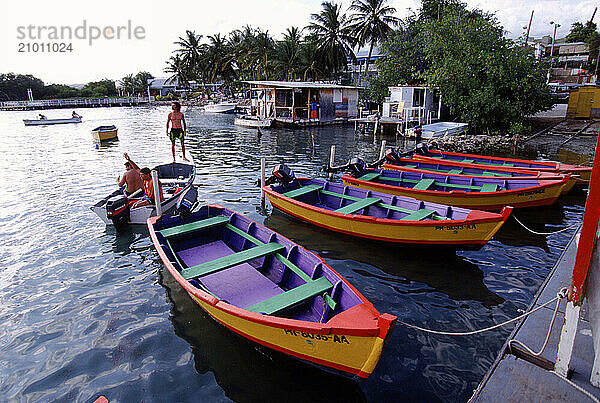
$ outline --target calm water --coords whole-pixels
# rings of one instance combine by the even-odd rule
[[[137,164],[150,166],[168,160],[171,146],[163,130],[167,107],[83,109],[84,124],[26,128],[20,119],[35,117],[37,112],[0,112],[0,235],[3,243],[0,253],[0,400],[55,401],[91,401],[103,394],[111,401],[403,401],[466,401],[495,358],[512,327],[470,337],[433,336],[397,325],[377,368],[368,381],[358,384],[326,373],[250,343],[215,323],[184,293],[162,265],[144,229],[118,234],[103,225],[88,207],[113,189],[123,166],[122,152],[128,152]],[[367,297],[379,311],[395,314],[403,321],[430,328],[457,331],[482,328],[518,315],[528,305],[573,232],[545,237],[529,235],[511,219],[490,243],[478,251],[446,251],[385,246],[327,232],[260,209],[258,188],[254,186],[261,156],[266,156],[268,167],[283,161],[300,174],[319,177],[331,144],[337,144],[338,163],[356,154],[372,161],[379,151],[372,139],[354,136],[351,126],[308,130],[265,130],[260,140],[254,130],[233,127],[233,116],[209,115],[189,108],[186,112],[189,128],[188,145],[198,168],[199,197],[205,203],[219,203],[267,225],[320,254]],[[538,230],[548,231],[578,222],[582,218],[584,198],[580,195],[564,197],[553,207],[517,212],[517,216]],[[119,142],[96,150],[89,130],[105,123],[119,126]],[[69,110],[46,111],[48,118],[65,116]]]

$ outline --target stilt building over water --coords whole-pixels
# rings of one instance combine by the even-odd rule
[[[252,99],[250,111],[250,115],[262,118],[273,118],[277,126],[299,127],[335,124],[347,122],[349,118],[354,118],[358,116],[358,103],[360,87],[340,85],[325,83],[286,81],[244,81],[251,85]]]

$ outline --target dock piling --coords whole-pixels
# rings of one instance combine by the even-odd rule
[[[265,185],[266,180],[265,178],[266,164],[265,159],[263,156],[260,161],[261,166],[260,171],[260,176],[261,196],[261,205],[264,209],[265,199],[265,193],[263,189]]]
[[[155,189],[154,198],[155,204],[156,216],[158,216],[162,215],[162,209],[160,197],[161,196],[156,193],[160,190],[159,184],[158,173],[156,170],[152,170],[151,173],[153,184],[153,189]]]
[[[335,145],[331,145],[330,152],[329,164],[329,168],[333,168],[334,167],[335,157],[335,151],[336,147]],[[329,180],[331,180],[333,176],[333,172],[330,172],[329,175]]]
[[[380,153],[379,157],[380,161],[385,155],[386,145],[386,140],[382,140],[381,145]]]

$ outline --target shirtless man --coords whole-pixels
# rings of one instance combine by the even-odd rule
[[[155,201],[155,197],[154,186],[151,174],[151,170],[146,167],[140,169],[129,157],[125,152],[124,157],[126,158],[128,163],[132,166],[132,170],[139,174],[140,179],[142,180],[142,184],[141,188],[144,190],[144,194],[143,198],[132,205],[132,209],[133,208],[139,207],[147,205],[154,205]],[[159,180],[159,189],[160,201],[163,201],[164,199],[162,191],[162,186]]]
[[[180,111],[181,110],[181,106],[179,102],[172,102],[172,112],[168,114],[167,124],[166,125],[166,131],[172,143],[172,148],[173,162],[177,161],[176,160],[175,155],[175,142],[178,137],[181,143],[183,158],[185,161],[189,161],[185,156],[185,151],[184,138],[186,131],[186,124],[184,116]],[[171,128],[169,131],[169,125],[171,122]]]
[[[143,188],[143,181],[140,175],[140,171],[138,166],[131,160],[127,153],[122,154],[126,160],[125,165],[126,172],[122,176],[117,178],[118,185],[121,187],[125,185],[124,192],[127,197],[131,196],[136,191]]]

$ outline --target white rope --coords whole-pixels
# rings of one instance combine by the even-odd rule
[[[563,376],[554,371],[548,371],[554,374],[562,380],[568,383],[573,387],[588,397],[593,401],[597,403],[600,403],[600,400],[593,395],[582,387],[578,385],[574,382]]]
[[[541,356],[541,355],[547,346],[549,341],[558,312],[560,305],[561,299],[566,297],[568,292],[567,288],[563,288],[557,294],[557,298],[556,304],[552,318],[548,330],[545,340],[539,352],[536,353],[527,346],[522,342],[515,339],[511,339],[508,343],[509,348],[512,348],[512,344],[518,344],[529,353],[533,356],[537,357]]]
[[[538,232],[533,230],[529,228],[524,224],[513,214],[510,215],[525,229],[533,234],[538,235],[551,235],[563,232],[574,228],[579,226],[581,224],[577,223],[572,225],[568,227],[552,232]]]
[[[495,329],[501,327],[519,320],[549,305],[555,301],[566,297],[567,293],[567,289],[563,288],[558,292],[556,297],[545,303],[533,309],[507,321],[492,326],[487,328],[466,332],[450,332],[440,331],[422,328],[420,327],[403,322],[397,319],[397,323],[399,323],[408,327],[428,333],[436,334],[440,335],[459,336],[463,336],[472,335]]]

